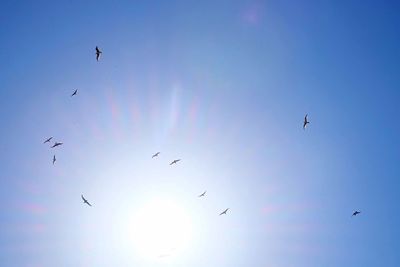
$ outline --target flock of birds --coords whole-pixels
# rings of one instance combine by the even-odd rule
[[[96,61],[100,61],[99,60],[102,54],[102,52],[97,46],[95,47]],[[310,122],[308,119],[308,114],[306,114],[304,118],[303,125],[303,130],[305,130]],[[92,206],[88,200],[82,195],[81,196],[84,204],[86,204],[91,207],[93,207]],[[54,142],[54,143],[51,147],[51,148],[55,148],[64,144],[61,142]],[[176,159],[169,163],[171,164],[168,165],[173,165],[178,163],[182,159]],[[48,137],[44,142],[44,144],[49,143],[53,140],[53,137]],[[218,215],[226,215],[229,209],[230,208],[227,208]],[[355,216],[359,215],[361,212],[357,210],[353,212],[352,217]],[[54,153],[52,162],[53,166],[56,163],[57,159],[56,160],[56,156]],[[159,156],[161,152],[157,152],[151,156],[153,157],[151,158],[155,158]],[[78,90],[76,89],[71,95],[71,97],[77,96]],[[207,191],[205,191],[201,194],[197,196],[200,197],[198,198],[205,197]]]

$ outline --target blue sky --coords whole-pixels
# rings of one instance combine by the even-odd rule
[[[0,265],[13,267],[82,266],[257,266],[261,267],[320,266],[399,266],[399,176],[400,127],[398,123],[400,39],[399,4],[394,1],[222,1],[2,1],[0,5],[0,116],[2,127],[0,145]],[[164,258],[146,258],[140,249],[142,243],[136,235],[138,214],[154,203],[172,203],[190,223],[172,222],[188,232],[175,230],[190,241],[177,248],[171,246],[171,255]],[[65,144],[55,150],[41,143],[49,136]],[[96,44],[104,51],[100,61],[96,63],[94,51]],[[303,117],[308,112],[311,123],[305,132],[302,128]],[[82,204],[81,193],[95,205],[92,209]],[[152,218],[163,230],[163,217]],[[175,166],[168,165],[175,157],[183,160]],[[354,209],[363,211],[358,217],[350,218]],[[219,212],[229,207],[228,216],[218,216]],[[151,154],[161,150],[160,157],[151,160]],[[204,199],[197,198],[205,189],[208,193]],[[58,158],[54,167],[51,162],[54,153]],[[78,96],[69,97],[76,88]]]

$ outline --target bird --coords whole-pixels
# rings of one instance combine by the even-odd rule
[[[204,191],[203,193],[198,196],[199,197],[204,197],[207,191]]]
[[[305,131],[305,129],[307,125],[307,124],[311,123],[308,121],[308,114],[306,114],[304,118],[303,128]]]
[[[81,197],[84,203],[90,206],[91,207],[93,206],[85,199],[83,195],[81,195]]]
[[[100,50],[97,45],[95,49],[96,51],[96,60],[98,61],[100,57],[101,53],[102,55],[102,51],[100,51]]]
[[[161,153],[159,152],[155,153],[153,156],[152,154],[152,158],[158,157],[157,156]]]
[[[52,160],[53,166],[55,164],[56,160],[56,156],[54,154],[53,158],[53,162]]]
[[[170,164],[171,165],[175,164],[181,160],[179,159],[175,159],[177,160],[173,160]]]
[[[47,143],[51,141],[53,137],[51,137],[47,139],[43,142],[43,144]]]
[[[53,148],[61,145],[64,143],[56,142],[55,143],[51,148]]]
[[[352,216],[356,216],[362,212],[358,211],[354,211],[352,215]]]
[[[160,253],[159,258],[163,258],[171,256],[170,254],[161,254]]]
[[[228,208],[226,209],[218,215],[222,215],[225,214],[226,215],[228,210],[230,209]]]
[[[71,96],[72,97],[76,95],[77,95],[77,91],[79,90],[76,89]]]

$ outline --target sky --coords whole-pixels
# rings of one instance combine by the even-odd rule
[[[261,1],[256,0],[184,1],[5,1],[0,2],[0,265],[11,267],[86,266],[113,266],[306,267],[399,266],[400,215],[399,211],[400,171],[399,111],[400,5],[397,1]],[[305,113],[310,121],[307,130],[301,129]],[[95,56],[96,45],[104,52],[97,63]],[[81,193],[92,203],[93,208],[83,204]],[[50,148],[54,141],[64,142],[61,147]],[[52,136],[52,144],[43,144],[44,139]],[[175,165],[168,165],[173,159],[182,159]],[[355,217],[350,216],[356,209],[362,213]],[[161,154],[155,158],[150,157],[159,150]],[[227,215],[218,216],[227,207]],[[70,97],[76,88],[79,94]],[[58,160],[52,165],[53,154]]]

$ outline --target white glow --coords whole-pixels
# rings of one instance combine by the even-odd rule
[[[189,243],[192,237],[192,223],[189,215],[184,209],[171,200],[165,199],[154,199],[147,203],[137,211],[131,221],[130,237],[134,245],[134,249],[140,255],[146,258],[158,258],[169,257],[175,255],[186,247]]]

